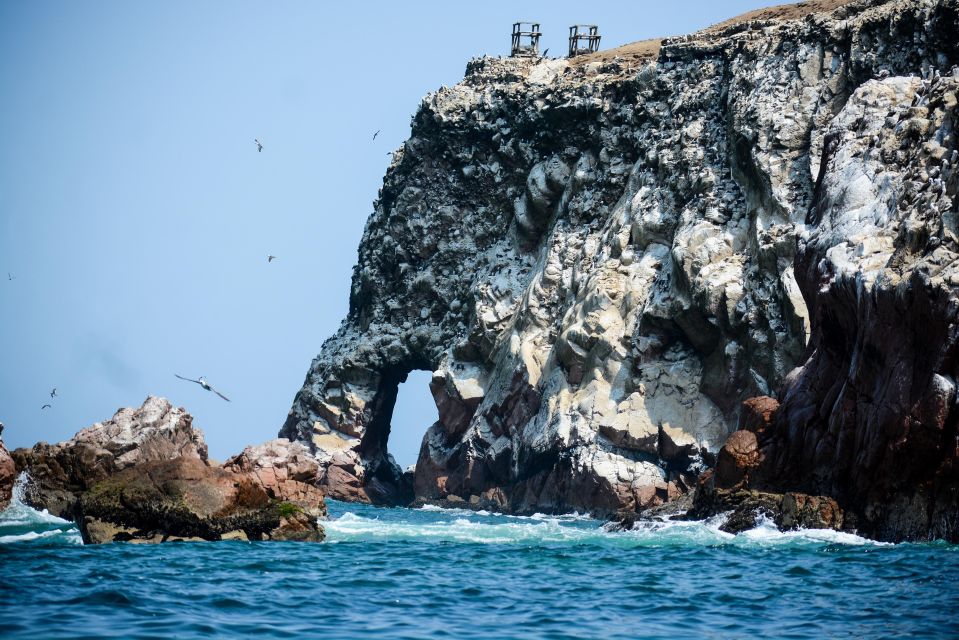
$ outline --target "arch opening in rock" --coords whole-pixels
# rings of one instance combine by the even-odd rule
[[[437,413],[429,388],[431,373],[426,363],[406,363],[388,369],[375,377],[373,387],[360,417],[365,424],[359,430],[359,440],[350,445],[355,460],[362,469],[351,464],[346,464],[354,479],[347,478],[347,484],[355,488],[347,494],[357,489],[373,504],[404,506],[413,502],[413,473],[404,470],[416,462],[422,440],[428,429],[436,421]],[[335,493],[339,490],[340,478],[334,478],[328,489]]]
[[[432,375],[430,371],[414,370],[408,374],[406,381],[398,385],[398,393],[389,422],[389,427],[387,449],[401,468],[405,469],[416,463],[423,437],[427,430],[438,418],[438,412],[429,385]]]

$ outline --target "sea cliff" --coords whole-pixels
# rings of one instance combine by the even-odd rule
[[[751,474],[749,490],[810,494],[809,499],[836,500],[856,526],[883,539],[957,537],[955,363],[957,142],[955,137],[959,12],[953,0],[857,0],[847,3],[819,1],[730,21],[693,35],[643,43],[575,59],[481,58],[470,61],[463,81],[426,96],[415,115],[409,140],[395,152],[359,247],[347,317],[313,362],[279,435],[307,446],[318,464],[317,482],[332,497],[387,505],[423,501],[463,503],[514,512],[579,510],[605,516],[640,513],[688,496],[712,467],[750,397],[775,396],[782,402],[756,449],[764,470]],[[415,471],[405,474],[387,453],[391,414],[399,385],[412,370],[429,370],[440,419],[426,430]]]

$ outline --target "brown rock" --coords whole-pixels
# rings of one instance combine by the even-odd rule
[[[829,528],[838,530],[843,528],[844,516],[836,501],[830,498],[821,496],[812,496],[796,493],[788,493],[783,495],[781,506],[781,526],[786,529],[805,528],[813,528],[820,529]]]
[[[329,496],[334,499],[350,502],[370,503],[371,501],[365,489],[358,478],[345,468],[338,466],[330,466],[326,472],[326,477],[325,486]]]
[[[739,429],[762,435],[772,422],[779,407],[779,402],[774,398],[767,396],[757,396],[743,400],[739,421]]]
[[[224,468],[233,472],[247,474],[262,488],[271,499],[294,503],[315,517],[326,516],[326,508],[323,491],[314,485],[319,473],[319,465],[304,445],[281,438],[269,441],[261,445],[248,447],[240,454],[230,459],[224,464]]]
[[[32,480],[24,500],[31,505],[77,521],[86,542],[123,541],[149,543],[182,540],[248,539],[321,540],[324,532],[315,520],[327,513],[321,490],[301,480],[314,478],[317,467],[305,447],[280,440],[249,448],[229,461],[226,467],[211,466],[202,434],[192,426],[192,416],[163,399],[150,396],[140,409],[121,409],[110,421],[82,430],[70,440],[54,445],[41,443],[32,448],[14,451],[14,463],[29,472]]]
[[[210,466],[198,458],[183,457],[159,462],[146,462],[113,475],[83,494],[79,499],[77,520],[85,541],[93,543],[113,541],[164,542],[172,540],[220,540],[225,533],[235,539],[239,530],[250,540],[322,540],[323,534],[315,518],[298,505],[273,499],[249,476]]]
[[[762,517],[772,520],[780,530],[811,529],[826,529],[843,530],[846,524],[843,511],[833,499],[823,496],[813,496],[797,493],[785,494],[738,489],[730,490],[713,488],[708,482],[699,485],[692,508],[684,516],[689,519],[700,519],[731,511],[730,515],[720,529],[728,533],[739,533],[756,527]]]
[[[12,453],[18,471],[28,470],[31,481],[25,498],[30,505],[68,519],[72,517],[79,496],[95,484],[118,472],[146,462],[168,460],[185,457],[206,462],[207,448],[201,431],[192,427],[192,417],[183,408],[175,408],[165,399],[150,395],[139,409],[121,408],[111,420],[83,429],[68,441],[56,444],[39,443],[31,449],[17,449]]]
[[[319,542],[323,540],[325,536],[323,530],[315,524],[315,519],[304,512],[297,512],[282,517],[278,526],[270,532],[270,539],[276,541]]]
[[[0,437],[0,510],[6,508],[9,504],[12,498],[13,487],[16,479],[17,474],[14,461],[5,447]],[[2,435],[3,428],[3,424],[0,422],[0,435]]]
[[[718,455],[714,481],[717,487],[726,489],[748,485],[748,479],[749,471],[758,465],[761,460],[761,455],[755,433],[743,430],[739,430],[730,435]]]
[[[91,516],[87,516],[84,520],[82,528],[86,541],[91,544],[102,544],[117,541],[126,541],[133,540],[136,530],[121,526],[95,518]]]

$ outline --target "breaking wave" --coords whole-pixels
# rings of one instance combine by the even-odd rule
[[[627,531],[609,531],[602,521],[578,514],[517,516],[462,509],[446,509],[430,506],[413,509],[384,509],[331,502],[331,520],[323,522],[329,543],[372,541],[432,541],[482,544],[555,545],[596,545],[608,547],[714,546],[721,545],[753,547],[846,545],[858,546],[883,544],[853,534],[828,530],[804,529],[781,533],[770,520],[761,519],[756,528],[737,535],[720,531],[726,516],[719,516],[703,521],[654,521],[637,523],[634,529]]]
[[[26,472],[22,472],[16,480],[10,505],[0,513],[0,545],[18,543],[47,544],[62,544],[77,545],[82,544],[82,539],[79,531],[73,523],[50,514],[46,510],[39,511],[24,504],[23,497],[29,482]]]

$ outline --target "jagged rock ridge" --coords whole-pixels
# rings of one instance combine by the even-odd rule
[[[899,185],[866,168],[870,184],[842,196],[849,175],[840,129],[883,127],[926,79],[950,73],[959,59],[957,2],[860,0],[797,19],[733,22],[690,36],[665,40],[652,61],[612,53],[580,61],[481,58],[470,62],[463,82],[426,97],[414,118],[411,137],[394,156],[360,246],[347,317],[313,363],[280,434],[308,446],[319,464],[318,481],[332,497],[385,503],[453,499],[514,511],[641,511],[687,492],[736,426],[741,400],[789,387],[828,414],[836,393],[815,386],[813,376],[836,375],[852,352],[821,367],[824,341],[854,337],[856,323],[872,321],[855,296],[887,257],[895,212],[872,215],[870,199],[886,202]],[[414,369],[430,370],[440,420],[427,430],[413,477],[405,476],[386,451],[397,386]],[[913,144],[935,141],[938,167],[936,208],[955,210],[955,145],[951,118],[910,125]],[[941,227],[955,220],[926,210],[905,225],[912,254],[930,251],[927,238],[938,238],[940,252],[953,246]],[[811,422],[787,399],[783,415],[797,416],[776,450],[793,461],[816,449]],[[843,465],[825,473],[814,489],[840,497],[857,454],[843,450]],[[872,162],[897,165],[898,176],[918,171],[919,156],[882,143]],[[846,274],[826,297],[838,310],[824,312],[821,267],[824,255]],[[939,305],[926,312],[940,326],[927,340],[952,334],[952,318]],[[954,374],[946,370],[934,380],[939,399],[951,397]],[[890,316],[881,333],[919,326]],[[924,355],[919,363],[938,370],[955,364]],[[955,300],[953,283],[941,279],[944,300]],[[867,385],[850,385],[844,396],[850,403]],[[919,375],[909,398],[923,397],[923,381]],[[855,232],[866,235],[858,245],[847,241]]]

